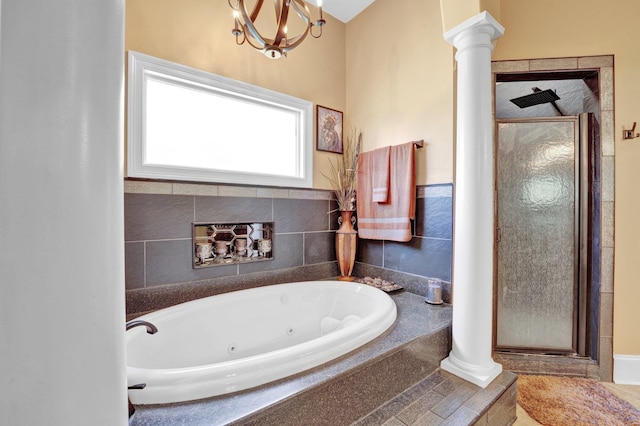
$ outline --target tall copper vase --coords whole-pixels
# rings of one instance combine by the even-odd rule
[[[351,276],[355,261],[357,237],[357,232],[353,226],[352,219],[354,211],[352,210],[341,210],[340,227],[336,232],[336,255],[340,273],[339,280],[346,281],[351,281],[355,279]]]

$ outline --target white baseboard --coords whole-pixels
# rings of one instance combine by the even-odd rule
[[[640,355],[613,355],[614,367],[613,377],[614,383],[619,384],[640,385]]]

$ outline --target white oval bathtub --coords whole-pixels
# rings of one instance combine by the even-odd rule
[[[158,329],[157,334],[147,334],[145,327],[137,327],[127,331],[126,340],[128,386],[146,383],[145,389],[129,390],[129,396],[132,404],[154,404],[186,401],[220,395],[246,389],[280,379],[319,365],[349,352],[379,336],[393,324],[396,318],[396,305],[389,296],[376,288],[362,284],[334,281],[315,281],[267,286],[218,295],[185,303],[151,313],[137,318],[153,323]]]

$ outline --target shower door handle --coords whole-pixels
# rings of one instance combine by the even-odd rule
[[[501,228],[497,227],[499,228],[496,228],[496,242],[499,243],[501,242]]]

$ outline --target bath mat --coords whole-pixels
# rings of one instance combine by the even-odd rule
[[[567,426],[590,425],[605,426],[640,425],[640,412],[628,402],[621,399],[608,389],[596,381],[591,379],[550,376],[520,375],[518,379],[518,404],[535,420],[543,425],[550,426]]]

